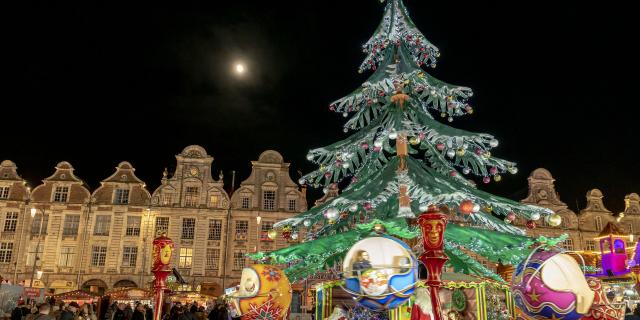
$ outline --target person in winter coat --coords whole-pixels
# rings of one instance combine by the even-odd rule
[[[109,320],[129,320],[126,318],[125,307],[126,307],[124,303],[119,303],[117,306],[116,310],[113,313],[112,319]]]
[[[23,317],[27,315],[25,311],[27,309],[23,308],[24,305],[24,301],[20,300],[19,302],[18,300],[18,305],[14,309],[11,314],[11,320],[22,320]]]
[[[60,318],[60,320],[75,320],[75,318],[79,308],[79,305],[74,301],[70,303],[69,304],[66,309],[62,311]]]
[[[145,310],[145,319],[148,320],[153,320],[154,315],[153,312],[152,308],[148,305],[146,305],[144,306]]]
[[[49,314],[51,310],[51,305],[48,303],[43,303],[38,306],[38,313],[34,316],[33,320],[54,320],[54,318],[50,315]]]
[[[145,316],[146,312],[145,313],[144,306],[140,303],[138,303],[133,313],[132,318],[131,320],[145,320]]]

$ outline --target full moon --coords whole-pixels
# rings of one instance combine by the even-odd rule
[[[235,65],[235,69],[236,73],[241,74],[245,72],[245,66],[243,64],[239,63]]]

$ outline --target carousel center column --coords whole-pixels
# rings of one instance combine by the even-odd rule
[[[444,320],[439,295],[439,288],[443,285],[441,277],[443,267],[448,258],[443,250],[444,241],[444,232],[448,221],[447,216],[434,206],[430,206],[428,210],[420,215],[417,221],[421,229],[423,240],[424,251],[419,258],[425,266],[428,273],[426,283],[430,294],[433,311],[434,320]]]
[[[154,274],[154,289],[155,293],[154,298],[154,316],[153,320],[160,320],[162,316],[162,310],[164,299],[164,293],[167,288],[166,284],[166,280],[168,276],[172,271],[170,264],[174,246],[173,241],[164,234],[161,235],[153,240],[153,260],[152,271]]]

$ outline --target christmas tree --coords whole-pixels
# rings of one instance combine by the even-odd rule
[[[423,67],[435,67],[440,53],[415,26],[401,0],[388,0],[382,21],[371,38],[362,47],[367,56],[360,68],[360,73],[370,70],[374,73],[355,91],[331,104],[329,109],[350,118],[344,126],[344,132],[354,132],[345,139],[324,147],[311,150],[306,158],[319,165],[318,169],[302,177],[300,182],[315,187],[333,188],[345,186],[340,195],[297,216],[277,223],[275,228],[282,228],[286,235],[295,234],[303,227],[306,231],[306,238],[302,243],[266,254],[252,254],[252,258],[291,266],[285,271],[292,280],[304,278],[338,262],[354,243],[368,236],[375,225],[384,226],[386,233],[404,238],[414,238],[418,233],[407,224],[406,220],[427,209],[429,205],[448,206],[453,216],[445,234],[445,251],[456,271],[500,279],[468,254],[473,252],[491,261],[515,265],[529,253],[528,247],[536,241],[559,241],[547,239],[531,239],[525,236],[525,231],[511,224],[517,215],[525,219],[532,228],[537,220],[553,213],[549,210],[516,202],[481,191],[469,177],[474,175],[484,182],[499,181],[505,172],[515,174],[517,170],[514,163],[494,157],[490,152],[499,142],[489,134],[469,132],[447,125],[456,117],[474,113],[467,100],[473,95],[471,89],[446,83],[426,73]],[[438,115],[443,121],[436,120],[432,113]]]

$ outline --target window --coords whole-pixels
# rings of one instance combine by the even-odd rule
[[[122,266],[127,267],[135,267],[136,265],[138,248],[136,247],[124,247],[123,250],[123,255]]]
[[[18,218],[18,212],[7,212],[5,216],[4,231],[5,232],[15,232],[16,230]]]
[[[172,205],[173,203],[173,193],[163,193],[161,197],[161,204],[165,206]]]
[[[596,242],[593,240],[586,240],[585,245],[585,250],[588,251],[595,251],[596,249]]]
[[[125,235],[128,236],[140,236],[141,217],[137,216],[128,216],[127,218],[127,222]]]
[[[634,230],[633,223],[629,223],[628,226],[628,233],[630,234],[634,234]]]
[[[168,232],[169,224],[169,217],[156,217],[155,232],[156,236],[162,233],[166,233]]]
[[[210,207],[214,207],[215,208],[219,206],[220,202],[220,195],[218,194],[212,194],[211,196],[210,194],[209,205]]]
[[[245,266],[246,259],[244,250],[238,250],[234,252],[233,265],[233,269],[234,271],[238,271],[242,270]]]
[[[221,235],[222,221],[220,220],[209,220],[209,227],[208,240],[219,240],[221,239]]]
[[[236,240],[245,240],[247,239],[248,231],[248,221],[236,221],[235,224],[235,236]]]
[[[106,258],[107,248],[106,246],[92,246],[91,266],[96,266],[100,267],[105,265]]]
[[[276,192],[274,191],[263,191],[263,210],[275,210],[275,206]]]
[[[241,208],[245,209],[249,209],[250,207],[250,198],[248,197],[242,197],[242,199]]]
[[[261,225],[261,227],[260,240],[265,241],[271,241],[273,240],[268,237],[268,233],[272,228],[273,230],[273,222],[269,222],[263,221]]]
[[[206,269],[211,270],[218,270],[219,268],[220,253],[220,249],[214,248],[207,248],[206,255]]]
[[[115,190],[114,199],[114,204],[128,204],[129,202],[129,190],[127,189],[117,189]]]
[[[33,244],[29,245],[29,251],[27,257],[26,265],[29,266],[33,266],[35,260],[37,266],[41,266],[42,262],[43,252],[43,245],[45,245],[41,243],[36,249],[36,244]],[[37,259],[36,257],[37,254]]]
[[[180,248],[179,265],[180,268],[191,268],[192,264],[192,259],[193,249],[191,248]]]
[[[295,199],[289,199],[288,202],[288,210],[291,211],[296,211],[297,209],[297,200]]]
[[[60,253],[58,265],[61,267],[71,267],[73,266],[74,256],[74,247],[62,247]]]
[[[44,222],[42,222],[43,215],[41,214],[37,214],[34,218],[31,227],[31,233],[32,235],[36,235],[40,234],[41,230],[42,234],[46,234],[47,233],[48,221],[49,217],[48,215],[44,215]],[[42,230],[41,229],[40,231],[41,222],[42,224]]]
[[[80,215],[66,215],[65,217],[63,229],[63,236],[68,236],[77,235],[78,233],[79,223],[80,219]]]
[[[0,199],[8,199],[9,195],[10,186],[6,186],[4,187],[0,187]]]
[[[69,191],[69,187],[65,186],[60,186],[55,188],[54,196],[53,201],[56,202],[67,202],[68,198]]]
[[[561,245],[565,250],[569,250],[569,251],[573,250],[573,240],[571,239],[565,239],[561,244]]]
[[[184,239],[194,239],[194,235],[195,223],[196,219],[194,218],[183,218],[182,229],[182,234],[181,238]]]
[[[109,235],[110,227],[111,216],[107,215],[97,215],[96,218],[94,229],[94,235],[101,236],[107,236]]]
[[[11,262],[12,257],[13,243],[9,242],[1,242],[0,245],[0,263],[7,263]]]
[[[598,215],[595,219],[595,225],[596,231],[601,231],[602,229],[602,218],[599,216]]]
[[[194,207],[198,206],[198,200],[199,188],[197,187],[185,187],[185,192],[184,190],[185,198],[185,204],[183,204],[187,207]]]

